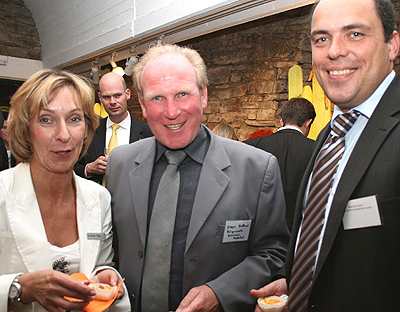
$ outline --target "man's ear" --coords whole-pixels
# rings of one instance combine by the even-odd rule
[[[387,44],[388,44],[389,52],[389,57],[391,61],[394,61],[396,58],[399,52],[400,41],[399,37],[399,33],[396,31],[394,31],[392,36],[389,40]]]
[[[131,92],[129,88],[128,87],[125,91],[127,99],[128,101],[131,97]]]
[[[313,120],[314,119],[308,119],[310,120],[306,120],[306,122],[304,124],[305,127],[309,129],[311,124]]]
[[[207,87],[206,85],[202,93],[201,98],[202,96],[201,101],[203,111],[207,106],[208,100],[208,96],[207,98],[208,94]]]
[[[142,100],[140,95],[138,93],[138,98],[142,111],[144,117],[147,118],[147,114],[144,102]]]
[[[280,123],[281,127],[284,127],[284,124],[282,119],[280,119]]]

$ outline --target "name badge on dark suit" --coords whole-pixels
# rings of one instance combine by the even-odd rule
[[[350,200],[347,205],[343,219],[344,230],[347,230],[364,228],[369,227],[381,226],[382,224],[381,218],[376,195],[371,196]]]

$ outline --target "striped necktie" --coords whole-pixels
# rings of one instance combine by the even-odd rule
[[[316,159],[312,175],[304,213],[300,236],[293,264],[291,278],[289,288],[289,299],[288,303],[289,311],[296,312],[302,312],[307,311],[308,301],[312,285],[312,278],[315,270],[317,251],[324,222],[326,206],[333,182],[334,177],[338,167],[339,162],[343,155],[345,147],[345,135],[351,128],[359,116],[359,112],[355,111],[340,115],[336,118],[333,127],[327,140],[321,149]]]

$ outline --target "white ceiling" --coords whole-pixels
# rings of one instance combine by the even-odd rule
[[[98,59],[101,65],[108,63],[111,59],[111,53],[117,52],[115,60],[121,60],[129,56],[131,47],[135,46],[138,53],[142,52],[162,36],[164,42],[177,42],[239,24],[310,4],[316,0],[203,0],[199,1],[189,0],[69,0],[24,0],[34,19],[39,33],[42,50],[44,68],[56,67],[72,69],[78,73],[84,73],[89,71],[93,60]]]

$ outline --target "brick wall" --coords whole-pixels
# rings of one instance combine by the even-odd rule
[[[4,55],[9,56],[37,60],[41,60],[41,49],[39,36],[33,19],[30,12],[27,8],[22,0],[0,0],[0,55]]]

